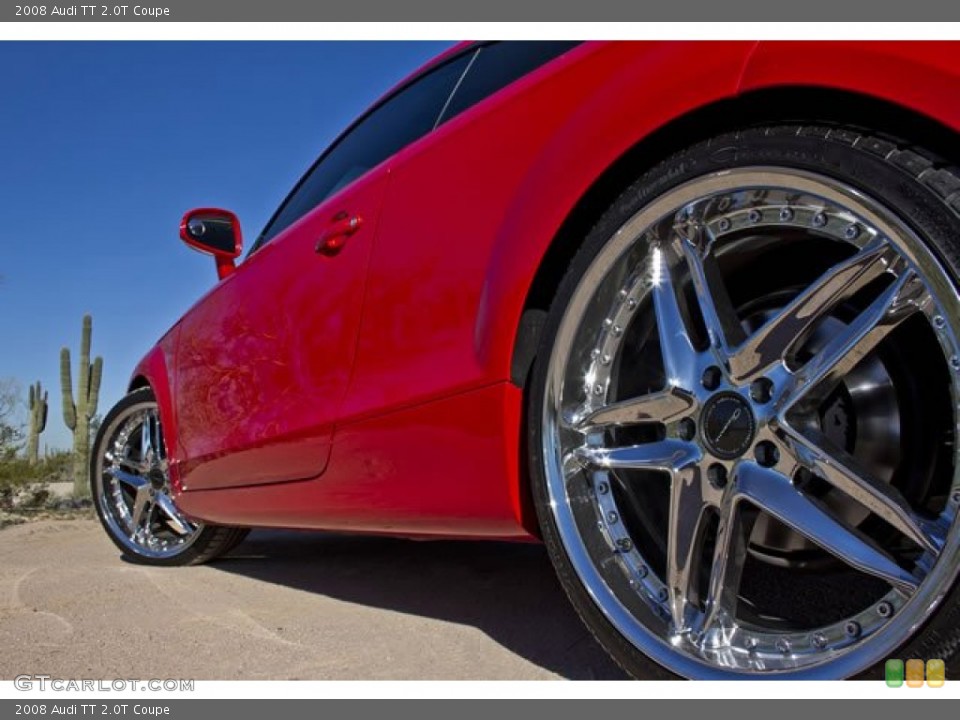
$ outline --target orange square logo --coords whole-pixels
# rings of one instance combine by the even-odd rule
[[[916,688],[924,686],[924,662],[919,659],[910,659],[906,661],[906,683],[908,687]]]

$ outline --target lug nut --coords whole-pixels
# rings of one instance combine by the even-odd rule
[[[861,633],[861,627],[859,623],[855,621],[850,621],[845,624],[844,629],[845,633],[850,637],[855,638],[859,637]]]
[[[722,379],[722,373],[719,367],[715,366],[709,366],[704,372],[702,376],[702,385],[708,390],[716,390],[719,386]]]
[[[756,402],[762,404],[769,402],[772,396],[773,386],[772,381],[765,377],[761,377],[752,383],[750,389],[750,397]]]
[[[709,466],[707,473],[708,480],[712,486],[718,489],[721,489],[726,486],[728,477],[726,468],[723,465],[716,463]]]
[[[884,601],[877,606],[877,614],[884,618],[889,618],[893,613],[894,609],[891,603]]]
[[[755,456],[758,463],[765,467],[771,467],[777,464],[780,458],[779,451],[775,445],[768,441],[761,441],[755,448]]]
[[[690,418],[683,418],[678,424],[677,432],[681,440],[688,441],[693,440],[696,434],[696,423]]]

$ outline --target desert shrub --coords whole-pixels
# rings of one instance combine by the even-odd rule
[[[27,460],[22,458],[6,458],[0,459],[0,507],[9,507],[12,501],[13,496],[24,488],[32,485],[70,481],[70,471],[72,456],[70,452],[60,451],[40,459],[38,463],[34,465],[29,464]]]

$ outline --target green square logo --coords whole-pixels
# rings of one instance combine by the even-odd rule
[[[888,687],[899,687],[903,685],[905,672],[904,669],[904,661],[897,659],[888,659],[885,664],[885,680]]]

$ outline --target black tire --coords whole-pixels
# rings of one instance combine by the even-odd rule
[[[155,557],[138,552],[123,538],[118,536],[116,525],[108,516],[108,506],[98,498],[101,492],[97,477],[99,462],[107,450],[108,434],[118,418],[122,417],[133,408],[156,403],[156,398],[151,388],[145,387],[133,391],[120,400],[103,419],[92,448],[90,473],[93,502],[102,525],[111,541],[119,548],[127,560],[141,564],[159,566],[182,566],[203,564],[214,560],[236,547],[249,533],[249,529],[209,525],[201,525],[190,545],[183,550],[165,557]]]
[[[249,528],[232,528],[236,531],[233,538],[230,541],[220,552],[218,557],[226,556],[246,540],[251,531]]]
[[[558,287],[547,318],[527,390],[528,448],[532,492],[543,538],[563,589],[587,627],[623,670],[639,679],[681,679],[638,650],[607,618],[583,584],[566,549],[552,509],[544,453],[544,431],[541,420],[547,393],[548,363],[564,315],[575,292],[595,258],[624,224],[659,196],[693,179],[721,169],[756,166],[774,166],[798,169],[833,178],[891,208],[924,241],[950,275],[955,288],[960,284],[960,172],[931,153],[901,141],[850,128],[790,125],[752,128],[715,137],[679,152],[641,175],[604,213],[583,242]],[[889,657],[930,659],[939,658],[947,662],[947,673],[960,672],[960,583],[954,581],[938,610]],[[860,673],[857,678],[882,678],[884,658],[877,658],[877,664]]]

